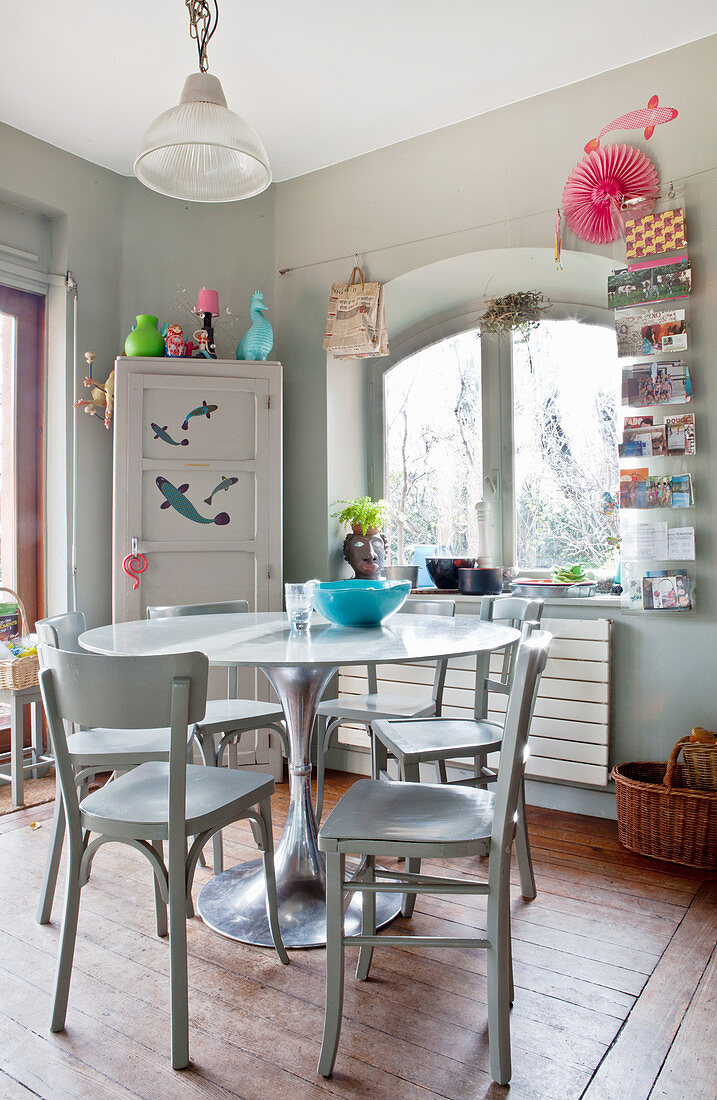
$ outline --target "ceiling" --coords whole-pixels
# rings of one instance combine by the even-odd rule
[[[514,0],[509,4],[484,0],[311,0],[277,0],[262,4],[238,0],[221,0],[219,27],[208,49],[210,71],[221,78],[229,106],[254,126],[268,150],[275,180],[291,178],[679,46],[717,31],[717,6],[704,0],[607,0],[590,4],[566,0]],[[182,0],[27,0],[17,3],[2,4],[3,60],[0,70],[0,118],[6,123],[107,168],[129,176],[142,132],[156,115],[177,103],[185,77],[197,68],[196,44],[189,39],[187,10]]]

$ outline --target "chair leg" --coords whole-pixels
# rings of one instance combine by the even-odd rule
[[[388,766],[388,752],[384,745],[376,735],[371,725],[366,727],[370,738],[372,778],[376,780],[380,780],[383,774],[387,772]]]
[[[342,885],[345,875],[345,857],[343,853],[326,853],[327,910],[326,989],[325,1018],[322,1045],[317,1071],[320,1076],[330,1077],[333,1071],[340,1035],[342,1020],[344,985],[344,959],[345,951],[342,903],[343,895]]]
[[[57,967],[56,984],[50,1026],[51,1032],[58,1032],[64,1029],[66,1017],[79,911],[80,895],[80,871],[81,847],[79,843],[70,845],[68,856],[66,893]]]
[[[52,906],[54,898],[65,830],[65,817],[58,776],[56,780],[55,807],[49,846],[46,861],[36,919],[42,925],[50,923]]]
[[[325,772],[325,754],[329,747],[326,743],[327,721],[325,715],[317,715],[316,720],[316,793],[315,812],[317,823],[320,825],[323,807]]]
[[[374,892],[365,891],[362,895],[362,922],[361,935],[376,935],[376,896]],[[368,978],[373,955],[373,947],[365,945],[360,947],[356,972],[356,976],[358,980],[364,981]],[[371,882],[375,881],[375,855],[366,855],[366,881]]]
[[[527,830],[524,781],[519,792],[517,810],[517,822],[516,833],[514,842],[521,886],[521,892],[524,898],[531,900],[537,896],[537,891]]]
[[[508,1085],[511,1075],[510,1020],[510,972],[511,974],[509,864],[506,860],[505,866],[500,869],[498,887],[488,895],[487,912],[487,936],[490,945],[487,950],[488,1017],[491,1074],[498,1084]]]
[[[409,763],[403,762],[403,772],[404,780],[408,782],[420,782],[420,765],[417,763]],[[401,911],[402,916],[409,919],[413,914],[415,906],[416,897],[416,893],[407,893],[402,896]],[[405,869],[408,873],[419,874],[421,867],[421,860],[417,857],[407,857]]]
[[[188,985],[187,962],[186,895],[184,846],[177,847],[169,844],[168,859],[169,908],[171,1032],[171,1064],[174,1069],[185,1069],[189,1063]]]
[[[214,735],[197,729],[197,738],[199,742],[200,750],[205,766],[217,766],[217,753]],[[222,834],[220,830],[212,837],[213,853],[213,874],[220,874],[223,870],[223,849]]]
[[[153,868],[152,867],[155,901],[156,929],[158,937],[166,937],[168,934],[167,911],[167,907],[162,897],[158,880]],[[161,840],[156,840],[152,842],[152,847],[155,851],[161,860],[163,860],[163,844]]]
[[[289,965],[290,961],[282,939],[279,920],[274,861],[273,833],[272,828],[270,799],[266,799],[259,803],[259,812],[262,828],[264,847],[262,853],[266,884],[267,912],[273,943],[280,960],[284,965]]]

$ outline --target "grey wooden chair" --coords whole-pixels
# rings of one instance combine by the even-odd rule
[[[440,714],[447,663],[447,660],[436,661],[432,692],[423,699],[404,694],[379,690],[376,664],[367,665],[368,693],[322,700],[317,709],[316,739],[317,749],[317,773],[316,818],[320,823],[323,806],[325,775],[325,757],[341,723],[350,722],[364,725],[371,740],[372,764],[372,776],[376,777],[372,723],[380,718],[421,717]],[[455,616],[455,600],[415,600],[403,605],[400,614],[431,615],[450,617]]]
[[[193,732],[199,746],[203,761],[208,766],[221,766],[224,754],[244,733],[265,728],[273,729],[281,739],[285,754],[289,756],[288,737],[283,709],[279,703],[237,698],[237,669],[229,667],[227,699],[207,699],[206,712],[202,720],[195,723]],[[245,599],[210,603],[147,607],[147,617],[151,619],[196,615],[248,613],[249,604]],[[221,833],[216,833],[213,839],[213,869],[215,874],[223,871],[223,850]]]
[[[374,756],[379,777],[387,775],[387,762],[389,754],[398,761],[400,774],[404,780],[419,782],[421,764],[435,764],[439,783],[447,783],[446,761],[473,758],[473,775],[452,781],[484,788],[496,779],[496,772],[487,766],[487,754],[500,750],[504,727],[487,719],[490,692],[505,695],[510,694],[517,646],[506,647],[501,656],[501,666],[497,678],[491,677],[489,671],[490,654],[479,655],[477,660],[473,719],[443,717],[386,721],[374,724]],[[503,597],[483,597],[480,619],[506,624],[530,633],[539,623],[543,607],[543,601],[507,596]],[[532,900],[537,894],[526,823],[524,786],[521,782],[518,804],[518,823],[516,837],[516,852],[523,896]],[[404,916],[411,916],[416,896],[408,893],[401,908]],[[409,862],[407,870],[418,873],[421,863]]]
[[[65,1026],[81,889],[87,882],[93,857],[105,842],[126,843],[147,857],[154,874],[157,933],[170,936],[171,1066],[184,1069],[189,1063],[186,913],[196,863],[202,847],[216,831],[239,819],[248,819],[263,858],[267,892],[267,912],[275,948],[283,964],[289,962],[279,930],[274,869],[270,798],[274,790],[274,777],[256,772],[238,772],[187,764],[188,726],[204,715],[209,661],[202,653],[185,653],[137,658],[68,652],[40,645],[40,686],[53,744],[67,825],[68,845],[67,885],[50,1030],[61,1031]],[[126,735],[167,726],[170,730],[169,761],[142,763],[80,801],[64,723],[92,728],[124,729]],[[167,841],[166,863],[162,846]]]
[[[125,771],[140,764],[152,761],[168,761],[170,749],[169,729],[120,730],[102,728],[98,729],[80,729],[67,736],[67,748],[81,796],[87,793],[89,782],[99,772]],[[58,772],[55,806],[49,845],[37,913],[37,923],[46,924],[50,921],[65,831],[65,818]],[[71,652],[83,652],[78,643],[78,637],[86,628],[85,614],[79,610],[39,620],[35,625],[40,642],[53,648]]]
[[[488,1016],[491,1074],[498,1083],[507,1085],[511,1075],[510,1024],[509,1008],[513,995],[510,919],[510,859],[531,713],[538,680],[547,658],[551,635],[537,631],[519,645],[503,736],[501,764],[495,793],[465,786],[361,780],[348,789],[319,832],[319,847],[326,855],[327,911],[326,1007],[323,1040],[317,1073],[330,1077],[334,1067],[342,1020],[345,946],[360,946],[356,978],[367,980],[375,946],[474,947],[487,950]],[[376,934],[376,892],[403,893],[408,883],[415,894],[487,894],[487,930],[485,936],[462,938]],[[407,854],[412,858],[435,859],[478,856],[489,856],[488,882],[388,871],[375,866],[376,855],[399,857]],[[360,935],[345,936],[343,918],[346,894],[362,893],[362,929]],[[362,857],[359,874],[347,881],[345,863],[347,853]]]

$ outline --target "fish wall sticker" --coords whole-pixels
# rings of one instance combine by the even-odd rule
[[[159,475],[156,479],[157,487],[166,500],[160,505],[160,509],[174,508],[179,514],[196,523],[203,524],[214,524],[222,526],[230,523],[230,517],[225,511],[212,518],[202,516],[188,499],[184,495],[189,488],[188,482],[177,487],[163,477]]]
[[[201,405],[188,412],[182,425],[184,431],[188,430],[188,423],[191,418],[206,415],[208,421],[211,417],[211,413],[216,411],[218,407],[216,404],[207,404],[205,399]]]
[[[647,107],[628,112],[612,120],[604,126],[597,137],[592,139],[585,145],[584,150],[587,154],[600,148],[600,142],[606,133],[617,130],[644,129],[644,137],[648,140],[653,134],[656,126],[669,122],[678,116],[678,110],[672,107],[664,107],[659,105],[659,99],[658,95],[653,95],[648,102]]]
[[[152,421],[150,426],[155,433],[154,439],[160,439],[166,443],[175,446],[185,446],[189,445],[189,440],[186,438],[179,441],[174,440],[167,430],[167,425],[162,427]]]
[[[213,489],[208,498],[205,498],[204,502],[211,506],[213,497],[220,491],[227,491],[238,482],[238,477],[223,477],[219,484]]]

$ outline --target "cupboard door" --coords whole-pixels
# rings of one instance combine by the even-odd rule
[[[115,429],[114,574],[113,621],[144,619],[147,606],[245,599],[251,612],[277,608],[276,595],[281,565],[281,548],[275,533],[280,530],[280,415],[270,405],[271,386],[269,377],[234,377],[235,365],[224,365],[222,375],[175,372],[166,360],[144,370],[138,361],[125,361],[119,372]],[[238,748],[238,762],[258,765],[271,763],[267,732],[245,735]],[[251,668],[238,670],[236,692],[241,697],[268,697],[264,677]],[[148,565],[135,582],[122,571],[122,560],[130,553],[143,554]],[[210,698],[227,695],[227,670],[217,669],[210,672]]]

